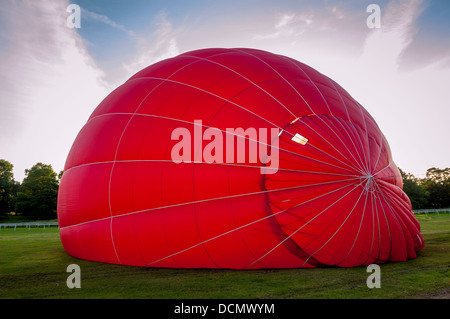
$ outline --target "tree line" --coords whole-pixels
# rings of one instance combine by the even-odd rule
[[[57,218],[57,202],[59,183],[62,176],[62,171],[58,175],[50,165],[39,162],[29,169],[25,169],[25,177],[21,183],[15,180],[13,174],[13,165],[4,159],[0,159],[0,217],[4,217],[12,213],[34,220],[53,219]],[[424,178],[417,178],[413,174],[407,173],[400,169],[401,174],[403,181],[403,189],[410,199],[414,209],[435,208],[446,208],[450,207],[450,168],[440,169],[435,167],[428,169]]]
[[[418,178],[411,174],[400,170],[403,181],[403,189],[410,199],[413,209],[438,208],[450,208],[450,168],[446,168],[442,169],[433,167],[433,168],[428,169],[424,178]]]
[[[51,165],[42,163],[38,163],[29,169],[25,169],[25,176],[22,183],[15,180],[13,174],[13,165],[4,159],[0,159],[0,217],[4,217],[9,214],[13,213],[24,217],[31,220],[45,220],[57,218],[57,200],[59,184],[62,173],[58,174],[54,171]]]

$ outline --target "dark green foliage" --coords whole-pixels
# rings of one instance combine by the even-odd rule
[[[3,216],[9,213],[13,210],[15,202],[15,197],[19,187],[19,183],[14,180],[13,173],[13,165],[9,162],[3,159],[0,159],[0,216]]]
[[[450,207],[450,168],[441,169],[433,167],[427,170],[426,177],[421,179],[417,178],[413,175],[409,173],[406,173],[400,170],[403,180],[403,189],[410,199],[413,209],[434,208],[446,208]]]
[[[16,211],[24,216],[34,219],[52,219],[57,217],[56,213],[59,182],[58,183],[57,175],[52,169],[51,165],[41,163],[37,163],[30,169],[25,170],[26,177],[24,179],[17,194],[16,205]]]
[[[425,190],[420,184],[420,180],[413,175],[409,173],[405,173],[400,169],[403,181],[403,190],[408,196],[411,202],[413,209],[419,209],[428,208],[429,194]]]
[[[429,208],[445,208],[450,207],[450,168],[441,169],[437,168],[431,168],[427,170],[425,181],[424,179],[423,183],[423,187],[429,195]]]

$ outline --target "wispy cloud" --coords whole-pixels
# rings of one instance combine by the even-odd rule
[[[312,24],[314,16],[312,12],[298,14],[291,12],[279,14],[277,20],[274,26],[274,31],[267,34],[258,34],[253,37],[253,40],[268,40],[280,38],[296,37],[304,33],[307,27]]]
[[[388,73],[392,75],[397,72],[401,61],[402,55],[407,47],[413,42],[416,28],[416,21],[421,12],[420,4],[423,0],[413,0],[409,1],[397,1],[389,3],[383,11],[381,29],[374,29],[370,32],[365,40],[362,55],[359,60],[361,67],[369,68],[377,73],[386,75]]]
[[[252,39],[254,43],[260,46],[265,46],[268,44],[301,53],[302,60],[311,59],[310,61],[323,59],[323,54],[327,55],[331,52],[346,54],[350,56],[360,55],[362,44],[369,30],[365,24],[365,11],[356,9],[352,10],[345,10],[337,5],[333,6],[317,7],[312,6],[298,11],[278,12],[273,17],[272,30],[266,28],[254,34]]]
[[[166,12],[160,11],[156,17],[155,23],[156,29],[150,36],[136,36],[135,38],[137,42],[138,49],[132,61],[123,64],[124,69],[131,75],[144,68],[158,61],[178,55],[180,51],[177,40],[177,35],[178,31],[173,30],[172,24],[167,17]]]
[[[96,13],[88,10],[82,7],[81,12],[83,19],[88,19],[103,23],[112,27],[118,30],[122,31],[126,33],[130,36],[135,37],[136,35],[133,31],[129,30],[124,26],[110,19],[108,16]]]
[[[354,32],[357,31],[364,31],[363,29],[357,30],[359,23],[365,12],[356,9],[352,11],[346,10],[336,5],[317,8],[317,7],[308,8],[298,11],[280,12],[275,15],[274,32],[266,34],[259,34],[254,37],[262,39],[282,36],[289,36],[293,37],[301,35],[307,32],[317,34],[330,31],[341,32],[345,32],[352,28]]]

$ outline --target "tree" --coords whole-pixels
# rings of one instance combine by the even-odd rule
[[[13,165],[9,162],[3,159],[0,159],[0,216],[3,216],[12,211],[14,207],[14,202],[15,196],[17,192],[19,183],[14,180],[13,173]]]
[[[441,169],[433,167],[433,168],[428,169],[426,173],[426,179],[434,181],[438,183],[443,183],[450,180],[450,168]]]
[[[441,169],[433,167],[427,170],[426,177],[423,182],[423,187],[429,195],[429,207],[434,208],[445,208],[450,207],[450,168]]]
[[[417,209],[428,208],[429,195],[425,189],[421,185],[421,180],[415,177],[413,174],[407,173],[399,169],[403,180],[403,190],[408,196],[411,202],[413,209]]]
[[[35,219],[51,219],[56,218],[57,199],[58,193],[59,183],[57,178],[57,174],[53,170],[51,165],[41,163],[37,163],[30,169],[25,169],[25,177],[21,185],[17,194],[16,205],[16,210],[25,216]]]

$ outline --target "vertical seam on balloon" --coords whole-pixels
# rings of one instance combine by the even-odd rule
[[[192,161],[192,179],[193,199],[194,199],[192,204],[193,208],[194,218],[196,231],[198,237],[198,241],[201,243],[202,241],[202,237],[200,229],[198,222],[197,211],[197,201],[195,200],[196,196],[195,187],[196,180],[195,175],[195,171],[198,161]],[[207,257],[213,265],[217,268],[222,268],[215,261],[205,245],[201,244],[202,248]],[[204,162],[203,161],[203,154],[202,149],[196,149],[194,146],[194,150],[193,159],[197,158],[197,154],[200,153],[199,155],[201,160],[200,163]],[[186,111],[191,107],[192,101],[188,104],[187,104],[182,114],[178,115],[181,119]],[[194,131],[196,126],[201,126],[200,130],[203,130],[204,124],[199,124],[194,122]],[[195,58],[197,62],[204,61],[198,57],[186,55],[188,57]],[[169,149],[168,144],[166,150],[167,151]]]
[[[266,253],[250,264],[246,267],[244,268],[247,268],[251,266],[255,263],[264,258],[272,252],[277,248],[281,246],[285,241],[289,239],[304,227],[306,226],[313,220],[319,216],[328,209],[344,198],[361,184],[360,182],[360,184],[355,186],[347,193],[334,202],[311,219],[293,232],[293,233],[288,236],[282,241],[275,246]],[[351,184],[343,187],[342,188],[351,186]],[[340,189],[338,189],[334,190],[336,191]],[[289,208],[292,209],[292,208],[293,207]]]
[[[109,181],[108,194],[108,199],[110,215],[111,216],[110,223],[110,232],[111,240],[117,260],[121,263],[120,259],[117,252],[114,240],[113,232],[112,228],[113,222],[113,218],[111,202],[111,186],[112,178],[117,156],[121,141],[129,125],[137,112],[143,103],[151,93],[166,81],[162,81],[148,92],[145,96],[140,102],[135,110],[135,111],[128,121],[123,130],[117,144],[113,163],[111,168]],[[169,78],[182,69],[190,65],[196,61],[186,64],[179,68],[169,76]]]
[[[197,213],[196,200],[193,203],[194,214],[196,225],[197,233],[201,242],[202,242],[202,238],[199,226],[198,225]],[[220,268],[214,260],[205,245],[202,246],[206,254],[214,265],[218,268]],[[180,121],[192,124],[195,126],[207,127],[209,128],[210,126],[205,125],[183,120],[177,119],[167,118],[170,120]],[[204,163],[196,161],[190,161],[193,165],[193,186],[195,190],[195,169],[196,165],[194,164]],[[215,114],[210,121],[211,122],[217,114],[225,105],[231,101],[230,99],[225,99],[224,105],[217,110]],[[197,62],[204,61],[209,61],[209,60],[193,56],[187,56],[189,57],[198,58]],[[242,137],[237,134],[233,134],[226,131],[219,129],[217,129],[228,134],[232,134],[232,135]],[[250,141],[254,141],[257,143],[261,143],[260,141],[256,141],[250,138],[247,139]],[[201,89],[210,94],[212,94],[207,89]],[[207,163],[210,164],[218,164],[216,163]],[[242,242],[246,245],[245,241]],[[194,199],[195,197],[195,191],[194,193]],[[201,151],[200,149],[196,152]],[[238,94],[243,91],[240,91]],[[247,109],[244,110],[248,111]],[[233,219],[234,221],[234,214]],[[194,156],[195,159],[195,153]]]
[[[162,225],[162,231],[164,235],[164,243],[166,244],[167,252],[170,252],[171,250],[166,230],[166,214],[162,213],[161,215]],[[164,165],[162,165],[161,169],[160,180],[159,178],[160,186],[160,196],[161,206],[163,203],[163,181],[164,169]],[[175,257],[172,261],[174,264],[178,265],[179,263]],[[144,262],[147,263],[147,261]]]
[[[197,201],[195,201],[195,163],[193,163],[192,182],[194,200],[192,206],[193,204],[194,215],[197,232],[198,237],[200,242],[202,242],[202,237],[200,233],[200,229],[198,223],[197,215],[196,210]],[[210,260],[216,267],[217,268],[221,268],[214,260],[207,249],[206,248],[204,244],[202,243],[201,245],[204,251]],[[195,154],[194,157],[195,159]]]
[[[242,241],[252,257],[255,257],[252,251],[245,240],[244,239],[240,231],[238,230],[237,232],[241,240]],[[236,220],[234,212],[233,203],[232,199],[229,204],[231,209],[232,217],[235,227],[237,227]],[[230,181],[230,176],[229,171],[230,167],[229,166],[227,167],[228,171],[228,176],[227,174],[228,180],[228,188],[229,194],[231,194]],[[261,263],[264,268],[266,266],[262,263]]]
[[[252,251],[245,240],[244,239],[242,233],[238,230],[237,232],[241,240],[242,241],[252,257],[254,258],[255,257]],[[236,221],[235,215],[234,213],[233,202],[231,199],[230,203],[229,203],[232,215],[232,218],[235,226],[237,226]],[[231,194],[230,181],[230,166],[227,167],[228,173],[227,177],[228,179],[228,188],[229,194]],[[266,266],[262,263],[260,264],[264,267]]]

